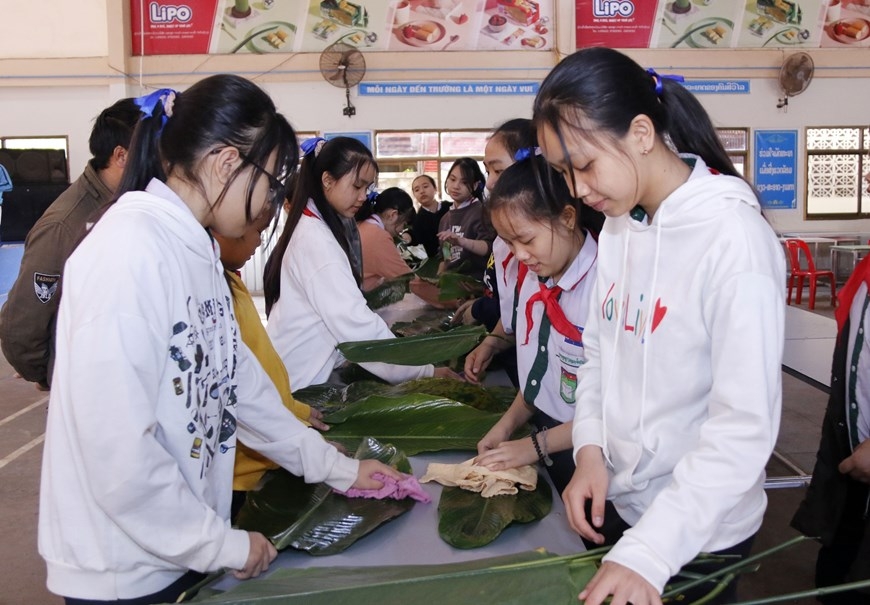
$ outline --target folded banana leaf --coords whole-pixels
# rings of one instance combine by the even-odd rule
[[[531,603],[564,604],[576,603],[577,594],[597,570],[597,558],[585,563],[582,555],[575,557],[560,557],[544,552],[535,551],[453,564],[370,567],[339,567],[278,570],[266,577],[241,583],[226,592],[210,596],[202,595],[194,601],[203,603],[244,604],[280,603],[284,605],[356,605],[372,603],[379,605],[406,605],[410,603],[448,603],[452,605],[478,605],[485,603],[520,605]]]
[[[327,437],[352,449],[364,438],[370,436],[382,442],[392,444],[410,456],[426,451],[459,450],[476,451],[476,444],[499,419],[500,413],[485,412],[449,399],[422,394],[410,394],[400,398],[372,396],[348,405],[342,409],[324,416],[324,421],[331,426]]]
[[[444,378],[431,377],[409,381],[396,385],[387,385],[363,381],[357,382],[347,386],[345,390],[345,401],[352,402],[373,395],[389,397],[400,397],[413,394],[424,394],[446,398],[468,405],[483,411],[504,413],[508,409],[516,396],[516,388],[503,386],[485,386]]]
[[[369,308],[376,310],[401,301],[409,291],[409,281],[413,277],[413,273],[408,273],[407,275],[398,277],[384,282],[371,290],[363,293]]]
[[[444,487],[438,507],[439,517],[439,535],[447,543],[457,548],[466,549],[482,547],[496,539],[509,524],[516,523],[526,523],[542,519],[549,513],[552,507],[552,489],[547,481],[540,477],[535,490],[520,490],[516,495],[506,495],[484,498],[478,493],[455,487]]]
[[[348,361],[357,363],[368,362],[380,362],[401,365],[422,365],[442,362],[456,358],[472,350],[483,338],[487,332],[484,326],[462,326],[446,332],[419,336],[340,343],[337,347]]]
[[[409,498],[401,500],[380,500],[346,497],[336,493],[327,484],[306,484],[303,479],[280,469],[268,472],[260,489],[249,494],[237,520],[238,527],[245,530],[262,532],[280,550],[290,547],[316,555],[329,555],[341,552],[379,526],[411,509],[415,501]],[[406,473],[411,473],[410,464],[404,454],[391,445],[383,445],[373,438],[363,439],[354,456],[359,459],[376,458]]]
[[[452,272],[446,272],[440,275],[438,282],[439,292],[439,300],[444,301],[459,299],[476,298],[484,294],[484,285],[482,281],[462,273]]]

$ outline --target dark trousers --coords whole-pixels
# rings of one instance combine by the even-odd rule
[[[605,538],[605,545],[614,545],[631,526],[621,518],[611,502],[607,501],[605,507],[604,523],[598,530]],[[685,566],[684,570],[706,575],[739,562],[733,558],[728,558],[723,561],[714,561]],[[735,555],[745,559],[749,554],[756,535],[753,535],[737,545],[710,554],[717,555]],[[737,602],[737,580],[736,578],[708,605],[723,605]],[[689,603],[699,599],[710,592],[710,586],[702,586],[686,591],[684,602]],[[601,546],[583,539],[584,543],[589,550]],[[668,584],[686,581],[684,578],[675,577],[669,580]],[[586,512],[587,518],[591,518],[591,502],[587,502]]]
[[[122,599],[110,601],[82,599],[64,597],[65,605],[103,605],[109,603],[119,605],[152,605],[175,602],[181,594],[205,578],[205,574],[189,571],[177,580],[165,588],[157,592],[144,596],[131,599]]]
[[[866,513],[869,495],[868,486],[855,481],[850,481],[839,525],[831,543],[820,548],[816,565],[816,586],[823,587],[853,582],[870,578],[870,554],[862,551],[868,548],[865,538],[867,519]],[[860,603],[870,603],[870,594],[866,592],[848,591],[822,597],[818,600],[826,605],[852,605]]]

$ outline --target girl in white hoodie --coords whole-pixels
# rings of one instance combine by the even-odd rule
[[[240,578],[254,577],[266,569],[277,552],[262,534],[232,529],[229,520],[236,438],[310,482],[326,482],[342,491],[353,485],[379,487],[373,472],[398,473],[376,461],[355,461],[344,456],[286,410],[272,382],[240,338],[218,248],[208,230],[237,238],[264,213],[273,215],[285,196],[285,177],[297,163],[296,135],[266,93],[248,80],[227,74],[203,79],[181,94],[164,89],[137,100],[144,116],[134,135],[117,199],[67,261],[57,329],[56,358],[46,432],[39,511],[39,549],[48,566],[48,589],[65,597],[67,605],[113,602],[142,604],[170,602],[208,572],[228,567]]]
[[[597,277],[583,339],[587,361],[578,371],[578,390],[572,438],[577,469],[563,496],[571,525],[590,543],[615,543],[599,571],[579,596],[589,605],[599,605],[611,594],[615,605],[661,604],[660,595],[668,579],[701,551],[725,551],[746,555],[765,513],[764,470],[776,440],[780,416],[785,264],[780,244],[761,214],[755,193],[734,169],[701,105],[676,80],[646,71],[624,55],[607,48],[589,48],[564,59],[544,80],[533,107],[541,152],[583,202],[608,216],[600,235]]]

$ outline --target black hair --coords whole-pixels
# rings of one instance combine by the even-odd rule
[[[577,209],[577,203],[564,179],[555,174],[542,156],[533,156],[526,160],[518,161],[505,169],[491,192],[488,203],[490,214],[502,209],[508,209],[531,220],[549,222],[555,221],[563,212],[566,207],[571,206]]]
[[[743,178],[735,168],[717,135],[708,115],[696,98],[678,82],[665,78],[655,78],[629,57],[610,48],[592,47],[579,50],[561,61],[543,81],[533,104],[533,122],[537,130],[546,123],[560,138],[567,156],[562,134],[564,125],[592,139],[602,136],[617,140],[626,135],[633,119],[641,114],[649,117],[663,143],[670,139],[677,151],[693,153],[702,157],[707,165],[721,173]],[[661,84],[661,91],[657,93],[657,83]]]
[[[498,126],[490,136],[489,139],[497,139],[508,152],[512,159],[520,149],[535,147],[537,144],[535,132],[532,120],[525,118],[516,118],[507,121]]]
[[[267,315],[280,297],[280,280],[282,260],[294,231],[298,224],[309,199],[311,199],[324,221],[347,256],[354,276],[358,284],[362,281],[352,257],[353,253],[342,218],[331,206],[325,196],[322,182],[323,174],[327,173],[337,180],[351,173],[358,174],[367,165],[373,166],[377,171],[377,164],[368,148],[356,139],[348,137],[336,137],[324,143],[318,151],[312,150],[303,157],[296,183],[290,202],[290,207],[284,229],[271,254],[264,271],[264,296]]]
[[[436,190],[438,189],[437,184],[434,178],[428,174],[423,173],[418,175],[412,180],[412,188],[413,186],[413,182],[414,182],[420,178],[424,178],[427,179]]]
[[[124,192],[144,189],[152,178],[163,180],[176,170],[180,177],[202,189],[197,170],[204,156],[224,146],[230,146],[238,149],[242,161],[212,206],[220,204],[227,190],[237,176],[251,164],[257,168],[256,177],[260,170],[270,170],[273,177],[284,182],[298,162],[298,148],[295,132],[264,90],[247,79],[232,74],[218,74],[199,81],[183,92],[177,93],[171,105],[168,95],[157,101],[150,116],[143,115],[134,133],[126,168],[116,195],[117,200]],[[254,220],[251,214],[252,196],[258,179],[250,178],[245,205],[245,215],[248,222]],[[286,186],[269,201],[280,204],[286,196]],[[277,155],[274,165],[267,166],[269,157],[275,151]],[[163,104],[170,105],[169,112]]]
[[[140,118],[140,111],[133,98],[125,98],[117,101],[109,107],[104,109],[96,118],[89,137],[89,149],[92,156],[90,163],[94,170],[102,170],[108,167],[110,159],[118,146],[128,150],[133,132]]]
[[[447,174],[448,176],[458,167],[460,179],[468,186],[471,191],[471,195],[479,201],[483,201],[484,190],[486,178],[483,174],[477,161],[469,157],[462,157],[455,160]]]
[[[390,209],[395,209],[398,213],[398,215],[408,221],[412,219],[415,213],[412,198],[406,191],[397,187],[390,187],[378,193],[376,197],[363,205],[357,213],[355,217],[358,222],[365,220],[374,214],[380,215]]]

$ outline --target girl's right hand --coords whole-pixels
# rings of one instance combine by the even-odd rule
[[[609,479],[601,447],[588,445],[581,448],[576,458],[576,468],[572,478],[562,494],[570,527],[584,538],[599,545],[604,543],[605,537],[594,529],[603,526],[606,497]],[[591,499],[591,525],[586,515],[586,501]]]
[[[240,580],[256,577],[268,569],[269,565],[277,556],[277,551],[272,543],[262,534],[258,532],[248,532],[250,548],[248,557],[244,567],[242,569],[233,571],[233,575]]]
[[[488,451],[498,448],[503,443],[508,441],[511,435],[510,432],[501,427],[500,423],[496,423],[477,444],[477,449],[478,455],[481,455]]]
[[[371,459],[360,460],[357,478],[352,487],[365,490],[379,489],[383,486],[383,482],[371,476],[377,473],[390,477],[398,481],[402,478],[402,474],[395,469],[377,460]]]
[[[496,352],[494,347],[488,343],[488,339],[484,339],[484,341],[468,354],[465,361],[464,372],[467,381],[474,384],[479,384],[485,370],[490,364]]]

